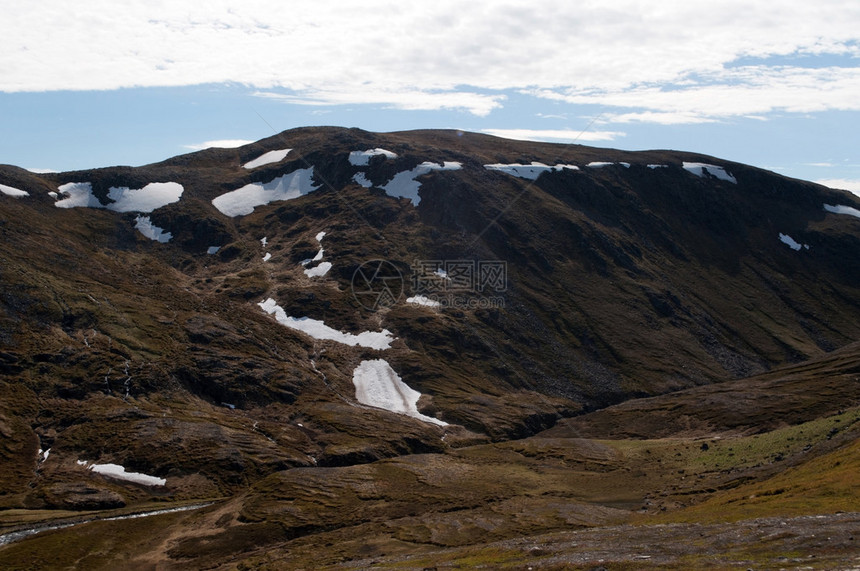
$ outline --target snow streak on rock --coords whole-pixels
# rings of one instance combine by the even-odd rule
[[[239,189],[221,195],[212,200],[212,204],[221,212],[226,215],[232,217],[250,214],[256,207],[268,204],[272,202],[294,199],[307,194],[319,188],[313,184],[313,167],[300,169],[274,179],[267,183],[251,183]]]
[[[722,167],[703,163],[687,162],[683,162],[683,168],[689,172],[699,177],[705,178],[709,175],[722,180],[737,184],[737,180]]]
[[[536,180],[543,172],[567,170],[579,170],[578,166],[566,164],[558,164],[554,166],[550,166],[542,163],[533,161],[530,165],[526,165],[517,163],[507,164],[497,163],[484,165],[485,169],[503,172],[513,176],[530,180]]]
[[[298,318],[288,316],[283,309],[272,298],[268,299],[258,304],[264,311],[274,316],[279,323],[294,330],[300,331],[318,340],[330,340],[350,346],[360,346],[380,350],[388,349],[394,340],[393,334],[386,329],[379,332],[363,332],[356,335],[339,331],[325,325],[323,321],[311,319],[306,317]]]
[[[268,164],[276,163],[282,161],[292,149],[284,149],[280,150],[275,150],[267,152],[255,159],[244,164],[243,167],[246,169],[253,169]]]
[[[422,394],[406,385],[386,361],[382,359],[362,361],[353,373],[353,380],[356,390],[356,399],[363,404],[410,416],[417,419],[442,426],[448,425],[445,422],[422,414],[417,410],[417,402]]]

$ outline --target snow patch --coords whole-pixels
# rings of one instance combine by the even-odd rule
[[[266,253],[262,259],[263,262],[267,262],[272,257],[271,253],[267,252]]]
[[[220,251],[221,247],[219,246],[210,246],[207,250],[207,255],[212,255],[216,254]]]
[[[314,186],[312,180],[314,168],[310,167],[305,169],[299,169],[290,173],[274,179],[267,183],[251,183],[239,189],[221,195],[212,200],[212,204],[221,212],[226,215],[232,217],[250,214],[256,207],[268,204],[272,202],[294,199],[317,190],[319,186]]]
[[[803,249],[809,249],[809,246],[805,244],[801,244],[797,242],[791,237],[788,235],[780,233],[779,238],[781,242],[787,245],[792,249],[796,251]]]
[[[855,209],[855,208],[843,205],[832,205],[824,204],[824,210],[833,213],[850,215],[855,217],[860,218],[860,210]]]
[[[39,457],[38,461],[40,464],[46,461],[48,458],[50,454],[51,450],[50,448],[44,451],[40,448],[38,451],[38,455]]]
[[[152,240],[162,243],[168,243],[172,238],[172,233],[166,232],[161,228],[154,225],[151,221],[150,217],[146,216],[137,216],[135,220],[135,228],[141,232],[146,237]]]
[[[104,208],[100,201],[92,194],[92,184],[88,182],[75,182],[63,184],[57,188],[60,195],[65,195],[65,198],[55,202],[55,206],[61,208],[89,207],[90,208]]]
[[[615,163],[609,162],[604,162],[594,161],[596,162],[591,162],[586,165],[586,167],[591,168],[600,168],[608,166],[610,166]]]
[[[386,329],[379,332],[373,332],[369,331],[360,333],[358,335],[342,332],[325,325],[323,321],[311,319],[306,317],[298,318],[288,316],[284,310],[272,298],[268,299],[258,304],[266,313],[273,315],[278,322],[285,326],[302,332],[316,339],[323,340],[330,340],[350,346],[360,346],[380,350],[388,349],[395,339],[390,331]]]
[[[243,167],[246,169],[253,169],[268,164],[276,163],[282,161],[292,149],[283,149],[279,150],[275,150],[267,152],[255,159],[244,164]]]
[[[579,170],[578,166],[566,164],[558,164],[551,166],[538,162],[533,161],[530,165],[526,165],[517,163],[507,164],[495,163],[497,164],[485,164],[484,169],[499,171],[513,176],[530,180],[536,180],[542,173],[550,171],[560,171],[564,169],[573,170]]]
[[[651,164],[647,165],[647,168],[651,169],[664,168],[668,168],[668,165],[662,164]]]
[[[439,302],[422,295],[417,295],[412,297],[407,298],[406,302],[422,306],[432,307],[436,307],[441,306]]]
[[[372,183],[366,176],[364,172],[359,172],[353,175],[352,180],[356,183],[365,188],[372,188]]]
[[[264,237],[259,240],[264,248],[267,246],[268,242],[267,237]]]
[[[379,148],[371,149],[363,151],[352,151],[349,155],[349,163],[355,166],[365,166],[369,164],[369,160],[374,156],[382,155],[391,159],[397,158],[398,155],[390,151]]]
[[[430,162],[424,162],[409,171],[405,171],[398,173],[387,183],[382,187],[389,196],[409,198],[416,207],[420,201],[418,193],[421,183],[414,179],[435,170],[458,170],[462,168],[461,162],[446,162],[440,165]]]
[[[325,276],[332,267],[332,263],[325,261],[312,268],[306,269],[305,268],[304,272],[307,277],[320,277]]]
[[[158,182],[148,184],[140,189],[131,189],[127,187],[110,187],[107,197],[114,201],[104,206],[108,209],[117,212],[134,212],[149,213],[160,207],[179,201],[184,189],[181,184],[173,182]]]
[[[127,187],[110,187],[108,193],[108,198],[113,201],[108,204],[102,204],[92,191],[92,184],[88,182],[75,182],[64,184],[58,187],[59,195],[65,195],[63,199],[56,201],[55,206],[62,208],[87,207],[100,209],[105,208],[117,212],[134,212],[149,213],[160,207],[179,201],[184,189],[181,184],[173,182],[151,183],[140,189],[131,189]]]
[[[325,250],[321,247],[314,257],[314,258],[305,260],[300,263],[302,266],[306,266],[313,262],[320,262],[317,266],[304,270],[305,275],[308,277],[321,277],[326,275],[333,265],[329,262],[322,262]],[[317,233],[316,239],[321,246],[321,243],[326,234],[325,230]]]
[[[164,486],[166,483],[166,479],[156,477],[140,473],[132,472],[127,472],[123,466],[115,464],[93,464],[89,466],[89,470],[110,477],[149,486]],[[78,461],[78,465],[87,465],[87,462]]]
[[[699,177],[705,178],[709,175],[732,183],[737,184],[737,180],[722,167],[703,163],[687,162],[683,162],[682,167],[689,172]]]
[[[29,196],[28,192],[6,185],[0,184],[0,193],[13,197],[18,198],[22,197]]]
[[[356,398],[360,403],[370,406],[409,416],[427,422],[446,427],[446,422],[421,414],[417,409],[417,402],[422,394],[406,385],[386,361],[382,359],[362,361],[354,371],[353,380],[356,390]]]

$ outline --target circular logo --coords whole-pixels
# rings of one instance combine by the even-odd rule
[[[353,296],[360,305],[366,309],[373,311],[393,306],[399,300],[403,293],[404,285],[402,274],[396,266],[387,260],[371,260],[360,265],[353,274],[351,285]]]

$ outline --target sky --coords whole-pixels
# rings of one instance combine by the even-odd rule
[[[860,193],[860,3],[856,0],[780,0],[768,3],[733,0],[528,0],[412,1],[242,0],[173,1],[43,0],[35,4],[0,0],[0,162],[37,170],[63,171],[115,165],[142,165],[210,146],[236,146],[300,126],[335,125],[380,132],[430,128],[454,128],[512,138],[628,149],[673,149],[699,152]]]

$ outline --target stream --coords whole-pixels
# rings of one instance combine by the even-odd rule
[[[102,518],[96,516],[90,519],[70,523],[54,524],[44,524],[25,529],[14,531],[0,535],[0,547],[1,547],[27,537],[50,530],[62,529],[96,521],[113,521],[148,517],[170,513],[194,510],[212,505],[212,501],[208,503],[198,504],[136,513],[125,515]]]

